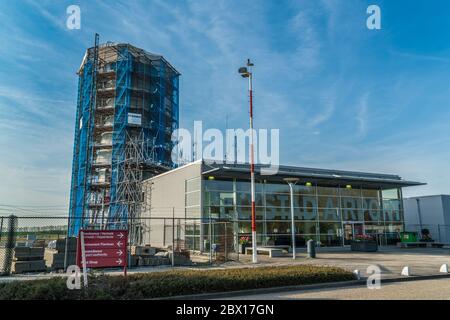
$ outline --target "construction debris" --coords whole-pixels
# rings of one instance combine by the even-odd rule
[[[170,264],[170,260],[167,252],[163,254],[153,247],[149,245],[143,246],[131,246],[130,265],[133,266],[151,266],[168,265]]]

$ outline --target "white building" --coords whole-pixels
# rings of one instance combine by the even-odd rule
[[[404,211],[405,227],[406,231],[418,231],[425,228],[430,230],[432,238],[440,242],[450,243],[450,195],[433,195],[429,196],[425,196],[408,198],[404,198]]]

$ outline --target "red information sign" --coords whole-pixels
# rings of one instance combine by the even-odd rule
[[[82,255],[84,250],[84,254],[86,258],[86,267],[89,268],[116,267],[126,267],[127,263],[127,254],[128,230],[81,230],[78,238],[77,259],[77,264],[81,269],[83,266]],[[83,232],[84,249],[82,246],[82,234]]]

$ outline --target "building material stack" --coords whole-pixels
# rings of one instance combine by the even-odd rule
[[[150,266],[169,265],[170,261],[168,255],[160,254],[162,253],[157,254],[157,249],[148,245],[143,246],[131,246],[130,266]]]
[[[21,273],[46,271],[46,267],[44,259],[44,246],[40,247],[16,247],[14,250],[14,256],[12,268],[12,272],[17,274]]]
[[[56,270],[64,269],[64,264],[66,248],[66,238],[56,240],[55,249],[45,248],[45,256],[46,266],[51,269]],[[76,259],[77,241],[75,237],[71,237],[67,239],[67,266],[74,265],[76,264]]]

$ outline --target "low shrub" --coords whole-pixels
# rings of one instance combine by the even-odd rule
[[[63,299],[99,299],[104,300],[115,299],[144,299],[160,297],[241,290],[247,289],[264,288],[279,286],[299,285],[354,280],[353,274],[340,268],[330,267],[302,265],[298,266],[240,268],[213,270],[178,270],[133,274],[127,276],[93,275],[89,276],[89,289],[68,290],[66,286],[66,278],[60,277],[42,280],[17,281],[4,283],[0,283],[0,299],[54,300]]]

